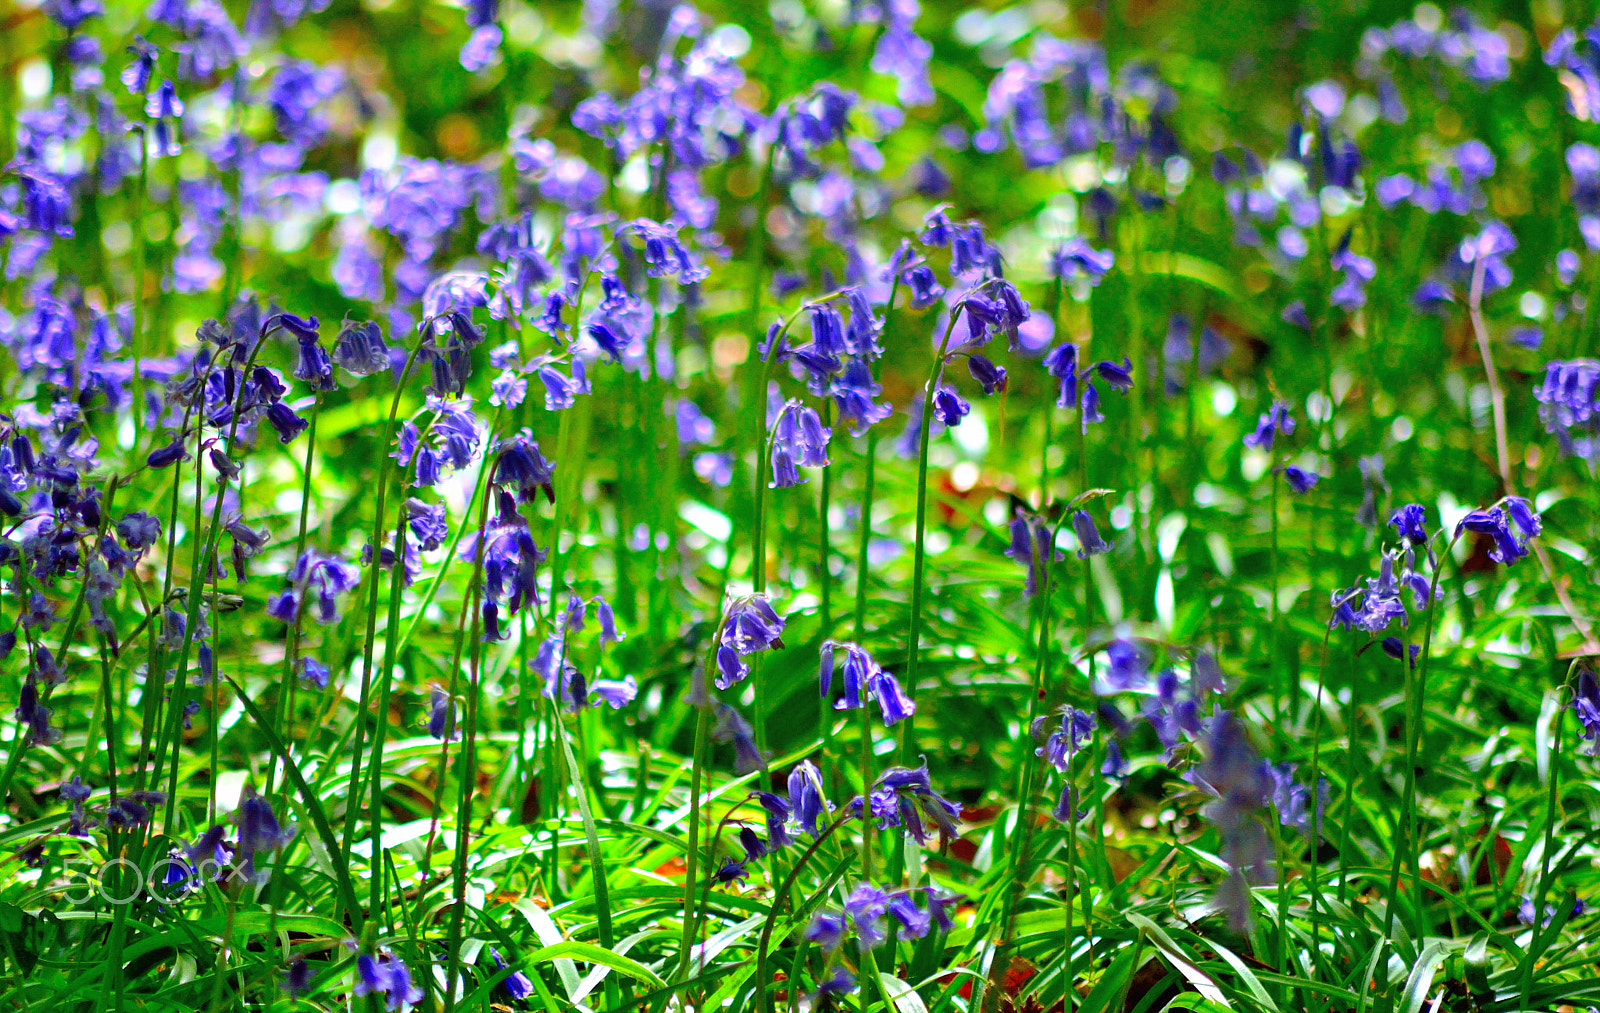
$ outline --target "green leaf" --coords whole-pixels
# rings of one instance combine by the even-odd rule
[[[663,989],[667,987],[664,981],[648,968],[633,959],[597,945],[580,941],[570,940],[539,949],[528,957],[529,963],[536,964],[561,958],[580,960],[603,965],[658,989]]]

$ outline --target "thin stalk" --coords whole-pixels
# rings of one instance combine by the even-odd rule
[[[682,982],[690,969],[692,948],[697,937],[696,896],[698,881],[699,834],[701,821],[701,789],[710,729],[711,713],[709,706],[698,706],[694,742],[694,756],[691,771],[689,825],[683,900],[683,919],[678,970],[675,978]],[[708,657],[706,675],[710,672],[713,660]]]
[[[924,388],[920,432],[916,515],[906,683],[907,690],[913,692],[916,686],[922,622],[924,573],[925,567],[925,535],[927,515],[927,478],[935,395],[945,364],[945,358],[951,336],[965,306],[961,301],[952,310]],[[904,763],[909,751],[912,721],[906,721],[903,725],[899,759]]]
[[[1406,695],[1407,727],[1405,778],[1401,812],[1405,814],[1406,829],[1404,847],[1396,848],[1391,866],[1386,908],[1384,936],[1391,939],[1399,883],[1402,856],[1412,871],[1416,889],[1417,940],[1426,934],[1425,882],[1417,865],[1418,825],[1415,794],[1415,778],[1418,748],[1425,712],[1426,679],[1429,667],[1431,640],[1439,607],[1435,599],[1445,560],[1449,558],[1459,537],[1459,531],[1435,563],[1428,593],[1428,606],[1421,653],[1415,668],[1408,679]]]

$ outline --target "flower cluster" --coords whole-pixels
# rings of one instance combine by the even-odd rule
[[[750,666],[744,659],[753,654],[783,646],[781,637],[786,620],[774,611],[767,595],[760,592],[732,600],[728,606],[717,634],[716,665],[718,673],[715,682],[718,689],[725,690],[750,675]]]
[[[883,670],[865,649],[857,643],[824,640],[820,650],[820,686],[822,699],[828,700],[835,667],[835,650],[842,650],[846,654],[842,672],[843,698],[835,703],[835,709],[858,709],[865,706],[865,694],[869,694],[879,704],[885,726],[891,726],[915,713],[916,705],[893,675]]]

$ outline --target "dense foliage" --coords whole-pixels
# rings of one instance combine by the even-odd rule
[[[15,713],[0,739],[0,1004],[17,1009],[1065,1010],[1491,1011],[1600,1005],[1600,968],[1587,901],[1600,886],[1596,606],[1600,443],[1600,34],[1555,0],[1444,11],[1427,3],[919,5],[918,0],[748,4],[389,0],[0,0],[0,696]]]

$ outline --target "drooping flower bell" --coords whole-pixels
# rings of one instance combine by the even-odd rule
[[[781,637],[786,621],[774,611],[766,594],[760,592],[731,601],[718,632],[716,661],[718,672],[715,681],[718,689],[726,690],[749,675],[750,669],[744,658],[752,654],[784,646]]]
[[[843,671],[843,698],[835,703],[835,709],[857,709],[865,706],[864,690],[877,700],[886,726],[891,726],[915,713],[916,705],[892,674],[884,671],[860,644],[825,640],[821,648],[820,686],[823,699],[828,699],[834,668],[835,649],[845,651]]]

